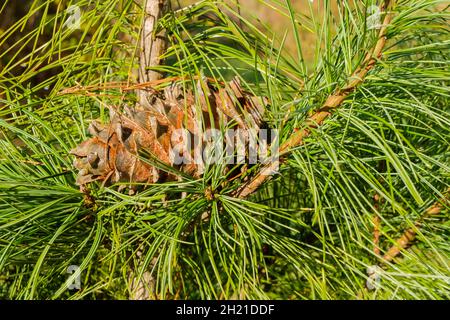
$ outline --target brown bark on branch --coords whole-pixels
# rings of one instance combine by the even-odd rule
[[[158,33],[156,33],[157,30],[158,20],[164,13],[167,9],[168,5],[168,0],[144,0],[145,14],[140,39],[139,70],[139,83],[143,83],[155,81],[162,78],[162,74],[150,68],[160,65],[161,57],[166,47],[165,34],[163,29]],[[138,105],[145,107],[150,106],[147,100],[148,94],[145,90],[138,90]]]
[[[162,75],[158,72],[150,69],[159,65],[161,56],[165,50],[166,44],[163,31],[156,35],[158,20],[164,13],[168,6],[168,0],[144,0],[144,17],[140,40],[139,71],[139,83],[145,83],[161,79]],[[149,271],[145,271],[140,279],[137,278],[134,272],[130,275],[132,278],[130,299],[137,300],[148,300],[154,296],[155,286],[155,279]],[[137,89],[137,101],[136,110],[148,109],[152,106],[147,99],[149,94],[144,90]],[[139,262],[141,261],[142,252],[139,250],[137,254]]]
[[[355,90],[357,86],[363,82],[366,75],[375,65],[377,60],[381,58],[382,52],[386,42],[386,35],[388,26],[392,20],[393,15],[389,12],[387,12],[381,28],[379,32],[378,40],[375,45],[366,55],[360,67],[349,77],[347,85],[329,96],[321,108],[315,113],[307,119],[304,128],[300,129],[292,134],[289,139],[284,142],[280,147],[280,156],[283,156],[294,148],[302,144],[304,139],[310,135],[312,129],[319,127],[331,114],[332,110],[340,106],[343,101],[347,98],[349,94]],[[273,163],[266,166],[252,179],[238,190],[237,195],[240,198],[245,198],[254,192],[265,182],[271,178],[271,175],[266,173],[274,172],[270,169],[278,167],[279,162]],[[385,0],[381,6],[381,10],[389,11],[396,0]]]
[[[380,197],[377,193],[374,197],[374,208],[376,212],[374,216],[373,217],[373,250],[375,255],[379,256],[380,254],[379,239],[380,241],[380,228],[381,220],[379,215],[379,211]]]
[[[405,249],[410,246],[415,239],[418,231],[422,224],[425,219],[440,213],[444,207],[444,203],[448,204],[449,200],[447,195],[450,193],[450,189],[448,189],[442,200],[435,203],[425,211],[425,213],[415,222],[413,227],[407,229],[395,242],[383,257],[383,263],[391,262],[396,257]]]

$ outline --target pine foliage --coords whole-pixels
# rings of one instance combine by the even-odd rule
[[[164,74],[164,81],[143,87],[160,92],[179,85],[199,110],[206,91],[197,81],[207,77],[217,91],[235,78],[247,97],[257,97],[264,125],[279,132],[280,146],[301,130],[308,130],[301,143],[292,145],[283,152],[279,171],[244,198],[238,194],[244,184],[258,176],[263,165],[245,166],[228,174],[223,165],[206,166],[200,175],[167,164],[144,152],[136,154],[142,166],[176,178],[135,180],[136,193],[124,192],[130,185],[130,177],[113,179],[108,183],[93,178],[80,190],[70,151],[91,138],[87,127],[95,120],[104,124],[119,122],[109,117],[110,108],[136,105],[139,36],[143,17],[143,7],[133,0],[78,1],[28,0],[18,18],[0,29],[0,270],[0,298],[11,299],[127,299],[131,294],[132,274],[151,273],[155,280],[154,298],[163,299],[249,299],[450,299],[450,231],[448,193],[450,187],[449,20],[448,2],[436,0],[348,1],[305,1],[309,14],[296,13],[290,0],[259,1],[291,23],[285,36],[275,33],[245,10],[245,1],[202,0],[186,7],[174,7],[159,22],[158,28],[166,30],[168,45],[162,64],[153,69]],[[68,6],[75,4],[82,9],[80,29],[67,28]],[[305,59],[303,33],[314,34],[314,59]],[[67,285],[79,275],[66,273],[70,265],[80,266],[81,290],[68,290]],[[321,109],[331,96],[344,92],[346,96],[331,110]],[[284,48],[287,33],[294,35],[295,53]],[[310,119],[318,112],[328,112],[322,122],[311,125]],[[2,18],[16,3],[9,0],[0,5]],[[384,27],[382,54],[373,57]],[[204,108],[205,118],[219,119],[212,109]],[[102,129],[91,127],[91,133],[101,136]],[[382,25],[387,15],[391,17],[387,26]],[[365,68],[364,78],[354,79]],[[358,85],[346,90],[355,80]]]

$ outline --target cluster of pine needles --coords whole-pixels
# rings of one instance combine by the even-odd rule
[[[138,81],[138,46],[144,12],[139,0],[76,1],[30,0],[21,2],[8,0],[0,5],[0,14],[16,18],[0,22],[0,214],[0,299],[127,299],[133,296],[134,280],[151,278],[151,299],[450,299],[450,204],[449,8],[447,1],[431,0],[304,1],[308,14],[295,12],[291,0],[258,1],[280,15],[289,27],[284,34],[274,34],[269,27],[246,11],[244,1],[202,0],[184,8],[175,6],[159,20],[158,28],[165,31],[168,44],[161,65],[152,68],[165,76],[163,80],[145,84]],[[76,183],[78,173],[70,151],[91,138],[87,129],[92,122],[111,123],[109,112],[113,106],[136,105],[136,89],[160,92],[175,82],[188,89],[195,102],[205,93],[198,89],[198,78],[206,78],[219,89],[237,78],[246,95],[267,100],[262,120],[267,128],[277,129],[281,152],[278,171],[271,176],[260,178],[265,164],[248,165],[238,176],[227,175],[222,164],[206,166],[201,174],[193,175],[139,153],[140,160],[177,179],[135,182],[138,192],[123,192],[131,183],[119,179],[108,185],[92,179],[81,188]],[[68,6],[75,4],[81,9],[81,22],[78,29],[67,28]],[[314,59],[305,59],[302,34],[314,34]],[[294,39],[296,52],[285,50],[286,39]],[[378,8],[379,25],[369,25],[375,11],[368,8]],[[68,287],[78,277],[80,288]]]

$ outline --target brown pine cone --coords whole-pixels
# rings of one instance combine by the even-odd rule
[[[190,91],[183,90],[182,84],[173,84],[160,91],[149,95],[151,108],[143,109],[139,106],[135,109],[125,108],[121,114],[110,108],[111,120],[105,125],[93,120],[89,127],[89,133],[93,136],[69,152],[76,157],[74,165],[79,171],[76,184],[83,185],[96,180],[101,181],[105,184],[111,184],[118,182],[154,183],[158,181],[176,180],[176,176],[163,172],[138,158],[139,151],[144,150],[153,156],[159,162],[176,168],[195,177],[200,177],[204,170],[203,163],[176,164],[171,156],[171,151],[181,138],[173,133],[179,129],[186,129],[190,135],[200,137],[203,131],[210,128],[220,129],[226,126],[233,126],[240,129],[244,132],[249,129],[258,130],[261,124],[264,106],[260,103],[261,99],[251,95],[242,89],[238,80],[234,79],[224,88],[215,88],[210,82],[199,80],[197,86],[197,97]],[[193,143],[188,150],[180,150],[194,156],[194,147]]]

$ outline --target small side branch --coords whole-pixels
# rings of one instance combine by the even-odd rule
[[[450,189],[448,189],[442,200],[435,203],[425,211],[425,213],[415,222],[413,227],[407,229],[395,242],[383,257],[383,263],[387,263],[392,261],[405,249],[410,246],[415,239],[418,231],[422,224],[425,219],[440,213],[444,207],[444,203],[448,204],[449,200],[447,195],[450,193]]]
[[[168,0],[143,0],[145,13],[140,40],[139,71],[139,84],[154,82],[162,78],[162,74],[152,69],[160,64],[161,57],[166,47],[165,35],[163,30],[157,33],[158,20],[164,13],[168,6]],[[155,279],[149,271],[145,271],[139,279],[134,271],[131,274],[131,294],[130,299],[137,300],[147,300],[154,297],[155,285]],[[150,104],[148,100],[148,91],[137,87],[137,102],[136,109],[145,108],[150,108]],[[140,248],[137,253],[138,262],[142,264],[142,251]]]

